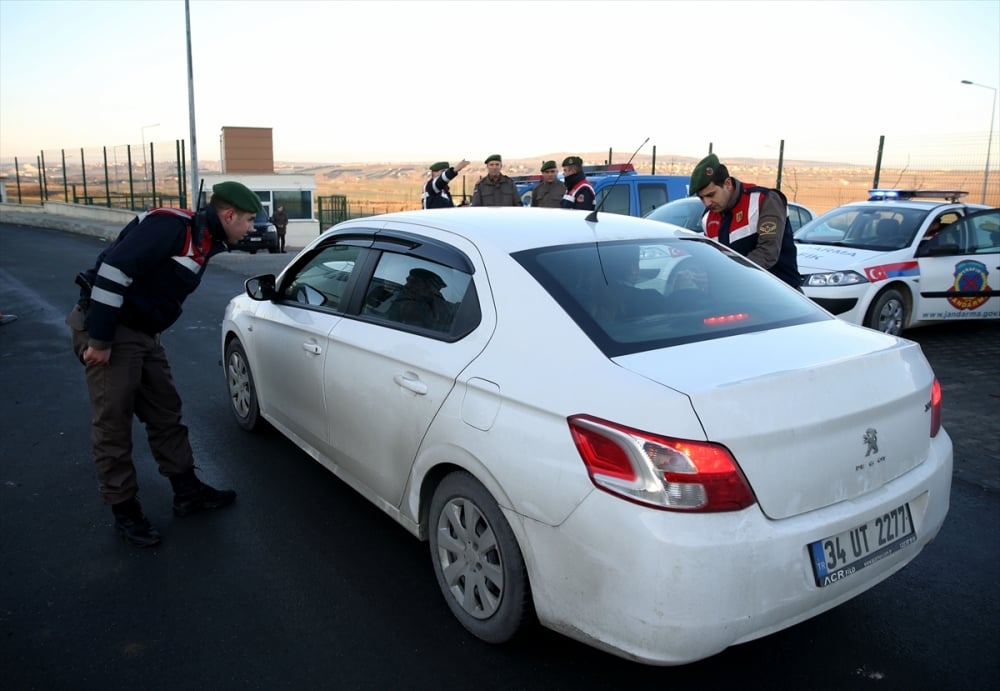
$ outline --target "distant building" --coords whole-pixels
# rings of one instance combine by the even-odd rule
[[[287,233],[287,245],[300,248],[316,237],[320,230],[319,222],[314,216],[316,184],[314,176],[309,174],[280,174],[274,172],[272,128],[226,127],[222,128],[220,139],[220,151],[221,173],[200,172],[206,190],[210,190],[215,183],[225,180],[236,180],[246,185],[260,197],[266,213],[270,216],[279,205],[283,206],[289,218]]]

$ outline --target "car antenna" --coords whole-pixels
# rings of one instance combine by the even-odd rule
[[[604,204],[616,185],[622,175],[628,167],[641,148],[649,141],[649,137],[647,137],[634,152],[628,161],[619,172],[614,182],[602,200],[599,206],[587,216],[585,220],[589,222],[597,222],[598,220],[597,213],[603,209]]]

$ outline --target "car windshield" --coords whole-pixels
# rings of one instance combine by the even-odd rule
[[[687,343],[833,318],[748,260],[714,242],[692,237],[548,247],[518,253],[513,256],[549,293],[563,309],[606,355],[610,357]]]
[[[706,210],[704,205],[699,199],[691,198],[689,199],[681,199],[670,202],[658,207],[644,216],[648,219],[674,224],[681,227],[700,232],[702,231],[701,222],[702,217]]]
[[[910,245],[928,213],[922,209],[903,208],[891,205],[872,205],[840,206],[801,227],[794,237],[797,242],[824,245],[832,245],[881,251],[890,251],[904,248]]]

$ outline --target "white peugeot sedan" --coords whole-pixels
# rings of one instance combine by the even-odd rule
[[[802,227],[795,235],[804,293],[841,319],[891,334],[899,334],[905,329],[947,320],[1000,318],[1000,209],[959,202],[968,193],[957,191],[870,190],[870,200],[837,207]]]
[[[428,545],[431,565],[445,601],[468,631],[488,642],[506,642],[532,621],[625,658],[663,666],[693,661],[808,619],[868,590],[911,562],[937,534],[949,508],[953,444],[940,424],[941,390],[917,343],[839,321],[746,259],[702,236],[671,225],[619,215],[532,208],[470,208],[405,212],[346,221],[324,233],[298,254],[280,274],[252,277],[225,310],[221,342],[232,413],[247,431],[268,423]]]

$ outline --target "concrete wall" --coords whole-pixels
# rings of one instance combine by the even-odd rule
[[[42,205],[28,205],[5,203],[0,203],[0,222],[5,223],[50,228],[110,239],[115,238],[120,230],[135,217],[136,213],[132,211],[58,202],[46,202]]]
[[[0,203],[0,223],[4,223],[58,229],[113,240],[122,228],[136,216],[136,212],[97,206],[90,206],[57,202],[45,202],[44,205],[25,205],[13,203]],[[317,237],[319,229],[318,220],[304,220],[297,223],[291,223],[286,234],[286,247],[300,249]]]

